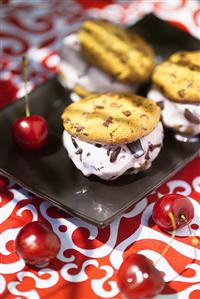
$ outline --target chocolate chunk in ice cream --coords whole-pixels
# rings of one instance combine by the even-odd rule
[[[142,147],[141,142],[142,141],[138,140],[137,141],[127,144],[127,146],[131,152],[133,155],[134,153],[134,157],[137,158],[138,158],[144,155],[144,151]]]

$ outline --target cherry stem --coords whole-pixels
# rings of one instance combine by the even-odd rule
[[[176,234],[176,224],[174,216],[171,211],[170,213],[169,211],[169,214],[168,215],[171,221],[173,228],[173,230],[170,241],[161,253],[160,257],[158,259],[155,264],[155,266],[158,264],[162,257],[166,254],[169,249],[172,242]]]
[[[24,57],[23,55],[23,60],[22,58],[23,64],[23,79],[25,87],[25,113],[26,117],[29,117],[30,116],[29,101],[27,87],[27,72],[28,60],[25,55]]]
[[[188,225],[186,217],[182,214],[181,213],[180,218],[184,223],[185,221],[186,226],[187,225],[189,232],[192,236],[192,244],[195,245],[199,245],[200,243],[200,242],[196,236],[192,231],[189,225]]]

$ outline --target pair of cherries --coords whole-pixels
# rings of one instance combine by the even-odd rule
[[[119,270],[117,278],[117,283],[122,295],[127,299],[148,299],[152,298],[161,292],[166,284],[161,273],[148,258],[140,254],[135,254],[128,257],[122,264]],[[15,241],[15,246],[17,254],[24,259],[26,263],[38,266],[41,266],[45,264],[55,257],[60,249],[60,241],[55,233],[40,222],[36,222],[27,223],[20,231]],[[180,228],[191,222],[194,216],[194,209],[190,200],[183,196],[176,194],[170,194],[162,197],[154,206],[152,217],[154,221],[162,230],[169,231],[174,231],[174,226],[168,214],[172,212],[176,228]]]
[[[157,269],[151,260],[140,254],[135,254],[129,256],[122,264],[119,270],[117,279],[119,288],[125,299],[148,299],[153,298],[160,293],[163,289],[165,285],[162,273]],[[191,202],[187,197],[176,194],[170,194],[163,197],[155,203],[153,210],[152,217],[157,226],[164,231],[170,231],[174,233],[176,229],[181,228],[190,223],[194,216],[194,208]],[[172,219],[170,216],[171,213]],[[163,253],[164,256],[164,250]]]

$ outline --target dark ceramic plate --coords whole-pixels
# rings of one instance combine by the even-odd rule
[[[61,139],[63,128],[60,120],[60,116],[65,106],[70,102],[67,94],[55,78],[45,83],[32,92],[30,96],[30,104],[32,113],[40,114],[44,115],[48,122],[50,133],[49,143],[46,148],[38,152],[31,153],[25,152],[19,149],[13,144],[11,134],[11,126],[15,119],[24,115],[24,104],[23,100],[19,100],[0,111],[0,138],[1,142],[0,151],[0,170],[7,175],[13,178],[27,189],[40,196],[48,200],[64,210],[82,218],[99,226],[103,226],[108,224],[117,216],[143,197],[154,188],[162,183],[196,155],[199,149],[199,144],[187,144],[177,142],[168,132],[165,139],[165,143],[160,155],[153,164],[152,168],[142,174],[122,177],[115,181],[111,182],[106,182],[94,177],[86,178],[75,167],[69,159],[66,150],[62,147]],[[192,50],[200,48],[200,42],[187,34],[154,17],[155,16],[149,15],[135,25],[134,29],[145,37],[154,47],[156,51],[160,56],[165,57],[174,52],[181,49]],[[145,89],[141,90],[143,94]]]

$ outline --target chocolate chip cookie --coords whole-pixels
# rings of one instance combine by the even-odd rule
[[[160,64],[156,67],[153,73],[153,82],[169,100],[177,102],[186,103],[200,103],[200,51],[194,51],[190,52],[182,51],[183,52],[178,52],[169,57],[167,60]]]
[[[154,56],[154,52],[151,46],[139,35],[110,22],[101,20],[87,20],[82,25],[79,31],[79,38],[82,52],[86,60],[91,64],[102,70],[117,80],[130,83],[139,83],[148,79],[153,69],[155,60]]]
[[[116,144],[129,143],[149,134],[158,124],[160,117],[160,108],[152,101],[134,94],[114,93],[108,93],[104,94],[93,94],[86,97],[77,102],[70,105],[65,109],[62,115],[63,123],[65,130],[71,135],[88,142],[98,142],[106,144]]]

